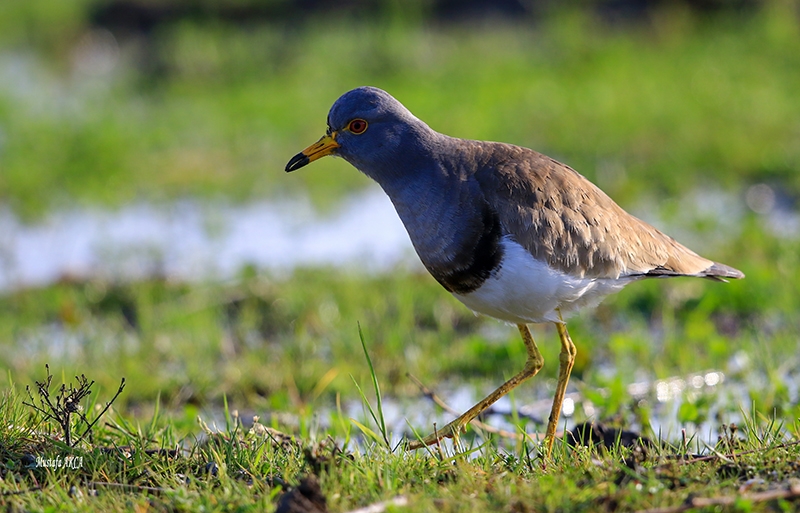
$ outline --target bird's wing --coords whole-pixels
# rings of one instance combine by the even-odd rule
[[[601,190],[573,169],[546,156],[525,148],[497,143],[488,143],[474,149],[483,156],[474,177],[479,183],[488,203],[495,208],[504,230],[538,259],[545,261],[552,267],[566,273],[591,278],[617,278],[623,276],[714,276],[718,273],[705,273],[714,268],[715,263],[700,256],[650,225],[627,213]]]

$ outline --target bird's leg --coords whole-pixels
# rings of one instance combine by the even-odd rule
[[[524,381],[537,374],[544,364],[544,360],[527,325],[519,323],[517,326],[523,339],[528,355],[524,369],[506,382],[489,395],[452,422],[421,441],[417,440],[409,441],[408,450],[415,450],[435,443],[444,438],[455,438],[465,429],[466,425],[500,398]]]
[[[565,393],[576,354],[576,347],[571,338],[567,330],[566,325],[563,321],[556,324],[561,343],[561,351],[559,357],[560,364],[557,385],[553,403],[545,435],[546,447],[546,458],[549,459],[552,453],[555,436],[561,410],[562,410]]]

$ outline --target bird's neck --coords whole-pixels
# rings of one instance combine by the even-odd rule
[[[502,249],[498,246],[502,233],[495,213],[485,202],[478,183],[473,178],[469,165],[452,165],[460,162],[461,155],[448,151],[454,147],[446,143],[438,148],[435,154],[447,158],[437,158],[425,152],[416,152],[413,160],[402,156],[392,163],[392,172],[387,172],[387,166],[382,166],[378,182],[390,198],[409,235],[415,249],[425,266],[444,287],[452,292],[465,293],[474,289],[498,266]]]
[[[458,204],[458,180],[452,176],[452,169],[442,164],[441,155],[445,153],[448,145],[445,136],[433,132],[434,135],[423,134],[427,139],[421,143],[415,140],[413,144],[403,144],[402,147],[415,146],[415,151],[398,151],[384,156],[382,160],[376,164],[374,170],[367,166],[361,170],[376,181],[390,198],[406,227],[415,226],[422,229],[414,231],[425,235],[429,230],[424,229],[426,225],[443,222],[449,218],[448,211],[453,210]]]

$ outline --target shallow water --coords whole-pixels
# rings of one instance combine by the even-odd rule
[[[94,277],[131,280],[156,275],[191,281],[231,278],[246,264],[278,274],[303,266],[349,267],[374,272],[388,271],[399,266],[421,268],[407,235],[389,200],[376,185],[345,200],[329,214],[320,213],[304,198],[256,202],[238,205],[185,200],[163,205],[140,203],[113,210],[91,208],[54,212],[36,224],[22,224],[10,210],[0,208],[0,291],[52,283],[64,277],[86,279]],[[702,234],[691,233],[662,221],[650,202],[644,201],[630,210],[703,253],[713,254],[713,247],[727,238],[737,236],[739,223],[748,210],[758,213],[764,228],[782,237],[793,238],[800,236],[800,216],[789,199],[781,197],[779,190],[765,184],[755,184],[742,197],[716,190],[698,190],[676,199],[678,215],[670,222],[679,226],[692,226],[697,219],[711,220],[715,228]]]
[[[54,213],[34,225],[24,225],[9,211],[0,211],[0,290],[45,285],[65,277],[90,278],[137,279],[155,275],[191,281],[229,278],[248,265],[278,273],[302,266],[356,267],[376,272],[385,271],[399,265],[418,266],[406,232],[387,197],[376,187],[348,199],[327,216],[317,212],[307,200],[265,201],[241,205],[207,204],[187,200],[164,206],[140,203],[116,210],[86,209]]]
[[[717,442],[721,424],[745,426],[747,412],[739,406],[748,402],[749,384],[742,381],[730,380],[721,370],[709,370],[685,376],[675,376],[660,380],[640,381],[628,385],[627,392],[632,402],[650,411],[648,427],[633,423],[624,427],[645,436],[674,444],[681,443],[683,428],[690,441],[689,450],[704,453]],[[444,413],[427,398],[399,400],[385,395],[382,399],[382,409],[391,446],[396,446],[407,438],[413,438],[412,426],[422,437],[431,433],[435,425],[440,428],[456,416]],[[534,438],[542,436],[552,403],[553,383],[527,384],[539,398],[532,402],[515,405],[508,396],[503,397],[483,415],[483,421],[493,428],[519,434],[519,429],[513,416],[534,420],[527,423],[526,433]],[[559,437],[565,429],[575,428],[574,418],[579,409],[578,419],[582,422],[605,422],[600,413],[589,400],[571,386],[566,396],[558,429]],[[454,383],[453,387],[445,384],[436,394],[458,413],[465,411],[480,399],[475,386]],[[707,420],[699,425],[679,422],[678,410],[683,402],[695,402],[700,395],[710,398]],[[362,400],[352,400],[342,403],[342,413],[347,417],[356,419],[379,434],[379,429]],[[224,430],[225,422],[224,412],[216,408],[205,410],[201,416],[213,430]],[[323,408],[315,414],[313,423],[322,431],[329,429],[329,417],[333,410]],[[244,426],[251,427],[253,413],[269,423],[270,412],[249,412],[241,416]],[[277,412],[281,422],[288,427],[299,427],[299,419]],[[362,435],[354,437],[355,447],[371,443]],[[501,444],[512,448],[515,441],[500,436]],[[450,447],[452,442],[444,439],[443,446]],[[361,435],[354,424],[353,434]],[[487,383],[486,393],[493,387]]]

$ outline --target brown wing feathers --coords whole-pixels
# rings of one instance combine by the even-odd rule
[[[744,277],[740,271],[701,257],[662,232],[626,212],[597,187],[571,168],[532,150],[499,143],[475,143],[469,148],[479,155],[478,160],[492,165],[479,166],[476,176],[489,203],[495,206],[504,229],[536,258],[546,261],[550,266],[563,272],[593,278],[616,278],[622,276],[698,276],[718,279]],[[503,155],[502,159],[492,160],[499,153]]]

